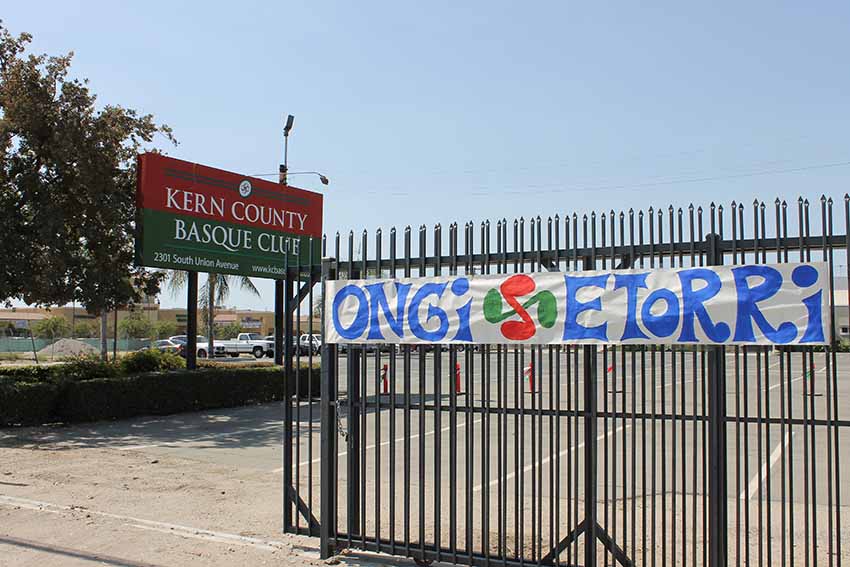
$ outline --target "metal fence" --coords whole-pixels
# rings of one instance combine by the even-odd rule
[[[323,556],[348,548],[471,565],[574,564],[593,565],[847,565],[850,509],[842,500],[850,488],[840,468],[848,453],[847,395],[850,361],[833,334],[831,348],[542,346],[475,345],[465,348],[325,346],[321,352],[322,388],[320,399],[299,395],[284,403],[284,530],[321,536]],[[687,267],[696,265],[828,261],[831,276],[848,277],[850,197],[840,207],[825,197],[812,207],[807,200],[741,205],[596,213],[433,227],[337,237],[324,243],[323,279],[336,279],[627,268]],[[317,264],[289,269],[287,279],[305,281],[295,310],[319,303]],[[830,306],[846,309],[848,291],[830,292]],[[293,372],[299,372],[298,353],[286,352]]]
[[[23,337],[0,337],[0,353],[31,353],[33,350],[40,351],[54,344],[61,339],[52,339],[36,338],[32,339],[28,336]],[[107,339],[108,350],[111,351],[115,348],[120,351],[134,351],[150,345],[154,341],[150,339],[119,339],[116,346],[114,339]],[[76,340],[91,346],[99,351],[101,347],[101,340],[98,338],[77,338]]]

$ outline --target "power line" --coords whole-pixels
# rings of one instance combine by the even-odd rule
[[[580,191],[603,191],[637,189],[658,186],[707,182],[771,175],[783,174],[822,169],[850,166],[850,161],[824,163],[792,168],[764,170],[734,174],[668,180],[640,183],[635,183],[612,185],[573,187],[556,189],[543,189],[543,187],[557,187],[561,184],[537,185],[529,188],[513,189],[505,191],[495,191],[483,190],[464,193],[465,195],[474,196],[512,195],[513,194],[524,195],[545,193],[552,194]],[[414,192],[396,192],[384,193],[377,191],[368,191],[364,194],[388,196],[413,196]]]

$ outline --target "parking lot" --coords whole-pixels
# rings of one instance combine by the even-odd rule
[[[499,548],[537,558],[572,529],[584,516],[584,422],[578,415],[555,417],[547,410],[581,410],[582,358],[562,353],[550,359],[545,351],[533,387],[523,375],[529,364],[527,351],[518,361],[508,354],[507,375],[498,375],[495,353],[459,354],[461,392],[452,393],[456,378],[447,353],[442,353],[440,391],[435,393],[433,353],[427,355],[420,370],[418,355],[411,355],[410,384],[403,384],[404,356],[372,353],[365,358],[365,414],[349,414],[345,364],[340,364],[340,432],[349,434],[355,417],[361,427],[360,463],[366,508],[364,531],[387,539],[409,533],[411,542],[439,539],[445,547]],[[121,557],[120,549],[132,550],[152,534],[190,543],[201,534],[211,546],[226,545],[259,562],[303,549],[300,560],[317,561],[316,540],[280,535],[282,403],[67,427],[8,430],[0,434],[0,451],[4,457],[0,482],[0,505],[5,519],[0,548],[14,549],[35,564],[52,552],[22,547],[13,540],[53,541],[61,548],[76,549],[63,530],[41,533],[32,526],[74,520],[77,546],[96,546],[89,554]],[[599,378],[597,409],[609,416],[597,419],[598,518],[631,557],[702,560],[705,522],[705,430],[701,421],[706,383],[699,353],[645,355],[597,354]],[[770,547],[778,558],[782,528],[796,532],[795,556],[803,559],[805,534],[817,533],[819,557],[827,555],[826,524],[840,510],[841,538],[848,541],[850,481],[829,475],[828,454],[846,464],[850,443],[841,427],[837,448],[827,426],[807,427],[728,422],[730,561],[750,551],[753,561]],[[814,355],[814,372],[803,373],[800,355],[793,355],[788,370],[775,354],[747,355],[747,367],[731,353],[726,355],[729,416],[788,416],[784,401],[791,400],[794,419],[813,406],[817,419],[827,418],[827,372],[824,355]],[[319,403],[296,404],[295,433],[299,443],[293,467],[299,494],[319,518]],[[345,533],[350,521],[346,503],[348,450],[341,434],[337,456],[339,531]],[[849,415],[850,356],[840,354],[837,367],[838,417]],[[83,537],[88,522],[122,526],[117,540]],[[425,404],[409,411],[409,430],[405,430],[405,402],[416,406],[423,391]],[[382,365],[395,397],[383,394]],[[583,538],[566,553],[582,555]],[[653,413],[673,416],[665,420],[646,419]],[[498,412],[497,408],[521,408],[522,412]]]

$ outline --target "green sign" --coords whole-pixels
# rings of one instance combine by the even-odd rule
[[[155,154],[143,154],[139,159],[138,213],[136,246],[137,262],[144,266],[271,278],[280,278],[288,267],[316,264],[321,259],[321,230],[322,198],[319,194],[182,161]]]

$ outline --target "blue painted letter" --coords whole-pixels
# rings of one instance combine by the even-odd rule
[[[682,285],[683,310],[682,321],[682,329],[679,338],[679,342],[697,342],[698,340],[695,334],[695,316],[697,317],[709,341],[721,343],[729,339],[731,332],[728,324],[721,322],[714,325],[704,305],[706,301],[717,295],[722,286],[719,276],[712,270],[700,268],[681,270],[678,274]],[[706,282],[706,286],[699,290],[693,290],[693,283],[696,279]]]
[[[359,338],[365,329],[368,317],[368,301],[365,294],[357,285],[349,284],[338,291],[333,301],[333,318],[334,326],[337,331],[343,338],[351,340]],[[342,325],[339,319],[339,310],[345,300],[349,296],[357,298],[358,302],[358,306],[356,315],[350,326],[346,328]]]
[[[787,321],[780,324],[777,330],[773,328],[760,310],[757,304],[775,295],[782,285],[782,274],[774,268],[762,265],[752,265],[732,268],[737,294],[737,310],[735,336],[735,342],[755,342],[755,337],[753,327],[753,319],[764,335],[774,343],[785,344],[793,341],[797,333],[795,324]],[[750,287],[747,278],[761,276],[763,280],[758,286]]]
[[[677,296],[669,289],[661,288],[652,292],[645,301],[642,307],[642,321],[646,328],[653,334],[658,337],[668,337],[674,333],[679,323],[679,302]],[[653,315],[651,311],[654,304],[661,300],[665,301],[666,305],[665,311],[658,315]]]
[[[581,313],[588,310],[600,311],[602,307],[600,297],[587,302],[579,302],[576,296],[579,289],[586,287],[597,287],[604,290],[610,274],[596,276],[565,276],[567,305],[566,310],[566,317],[563,340],[586,339],[597,339],[603,341],[607,341],[607,322],[591,327],[586,327],[577,323],[577,316]]]
[[[627,307],[626,320],[623,334],[620,340],[635,339],[645,339],[649,338],[641,329],[637,322],[637,296],[638,288],[647,288],[646,281],[648,274],[616,274],[614,289],[626,288],[627,298]]]
[[[395,283],[397,295],[397,301],[396,316],[392,317],[384,289],[384,283],[376,283],[364,286],[369,293],[370,299],[370,308],[369,331],[366,339],[375,340],[383,340],[384,336],[381,332],[378,314],[379,309],[382,309],[388,324],[394,333],[401,338],[404,336],[403,328],[404,314],[404,309],[408,293],[412,284],[407,284]]]
[[[420,320],[419,313],[419,307],[426,297],[430,295],[436,295],[437,298],[441,297],[447,285],[446,283],[427,283],[422,285],[418,291],[414,294],[408,309],[408,318],[410,329],[414,336],[425,341],[434,342],[440,341],[445,337],[448,330],[448,317],[446,313],[443,309],[430,305],[428,307],[426,321],[436,316],[440,321],[440,325],[438,329],[434,331],[427,331],[423,326]]]
[[[806,329],[803,336],[800,340],[801,343],[820,342],[824,342],[823,324],[822,317],[822,298],[823,290],[818,290],[817,292],[802,300],[807,309],[808,319]],[[816,269],[812,266],[804,265],[794,269],[792,273],[792,281],[799,287],[804,288],[812,286],[817,282],[818,276]]]

